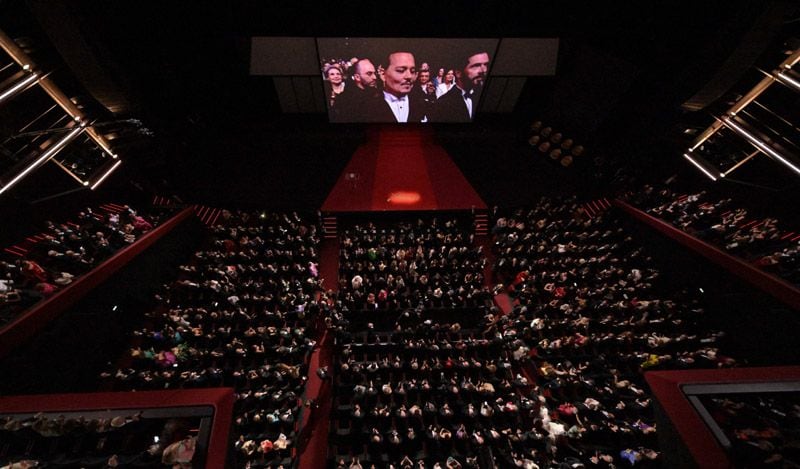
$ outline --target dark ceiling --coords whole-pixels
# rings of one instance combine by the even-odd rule
[[[600,2],[548,1],[412,1],[397,3],[341,0],[324,4],[278,1],[195,2],[184,1],[0,0],[0,28],[14,38],[27,37],[36,45],[36,58],[72,72],[70,78],[95,102],[104,119],[140,119],[148,130],[118,151],[126,160],[125,169],[111,181],[119,187],[179,196],[183,200],[216,204],[260,204],[270,206],[318,206],[355,148],[363,139],[364,126],[331,126],[324,115],[289,115],[282,113],[270,77],[249,76],[249,43],[252,36],[502,37],[559,37],[560,46],[557,76],[550,78],[529,78],[513,114],[482,116],[473,126],[442,126],[436,130],[475,187],[490,187],[498,172],[487,171],[486,161],[498,158],[492,168],[519,167],[511,154],[524,148],[526,124],[536,117],[544,119],[583,142],[597,154],[615,155],[627,162],[655,168],[680,164],[674,149],[684,143],[670,135],[683,117],[680,105],[704,86],[741,44],[741,40],[767,8],[781,5],[788,20],[794,3],[759,0]],[[525,170],[547,181],[560,169],[527,165]],[[496,188],[487,202],[514,202]],[[19,200],[34,198],[28,185],[18,191]]]

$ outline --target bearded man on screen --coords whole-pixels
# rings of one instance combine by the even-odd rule
[[[446,93],[438,98],[436,105],[435,121],[440,122],[470,122],[474,119],[481,93],[485,84],[490,63],[490,58],[488,52],[478,52],[471,55],[458,67],[454,68],[455,76],[455,85]]]

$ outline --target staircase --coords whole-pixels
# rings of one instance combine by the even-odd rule
[[[323,234],[324,239],[336,239],[338,235],[337,226],[337,217],[334,215],[327,215],[322,218],[323,226]]]
[[[224,210],[201,205],[194,205],[193,208],[195,214],[200,218],[201,222],[210,227],[214,225],[221,214]]]
[[[484,211],[477,211],[474,216],[474,228],[476,236],[486,236],[489,231],[489,217],[488,212]]]
[[[583,209],[584,213],[588,215],[590,219],[600,215],[612,206],[607,198],[602,198],[600,199],[596,199],[586,203],[583,205]]]

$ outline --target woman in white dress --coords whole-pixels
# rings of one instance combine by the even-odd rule
[[[453,87],[455,83],[454,72],[453,70],[448,70],[444,77],[444,82],[439,84],[436,89],[436,93],[437,99],[449,91]]]

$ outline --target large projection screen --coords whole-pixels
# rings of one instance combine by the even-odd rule
[[[326,104],[331,122],[350,123],[357,122],[392,123],[471,122],[480,109],[481,96],[489,75],[500,39],[392,38],[317,38],[320,67],[319,71],[323,79]]]

